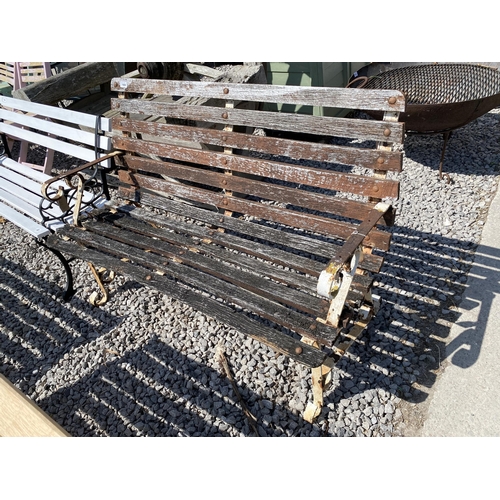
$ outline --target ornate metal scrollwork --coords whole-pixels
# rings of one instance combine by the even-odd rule
[[[109,193],[105,174],[114,168],[114,161],[111,168],[104,168],[98,164],[123,153],[116,151],[80,166],[65,173],[54,177],[42,184],[42,193],[43,197],[40,202],[39,209],[45,225],[59,221],[65,223],[72,221],[75,225],[79,225],[80,215],[90,208],[97,208],[102,199],[109,199]]]

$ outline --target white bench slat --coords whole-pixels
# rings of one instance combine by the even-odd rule
[[[32,169],[7,158],[6,160],[0,161],[0,177],[6,185],[9,183],[14,184],[27,191],[37,196],[39,200],[42,198],[41,187],[42,183],[51,178],[51,176],[38,172],[42,182],[28,178],[23,175],[25,172],[32,178]],[[51,192],[56,192],[59,187],[68,188],[67,184],[61,180],[53,183],[48,190]],[[82,198],[83,202],[89,202],[92,198],[92,193],[88,192],[84,192]],[[74,203],[70,201],[71,209]],[[2,166],[8,167],[10,168],[2,168]],[[6,186],[2,186],[6,189]]]
[[[0,202],[0,215],[35,237],[40,238],[44,237],[50,234],[50,230],[39,224],[12,208]]]
[[[8,122],[11,121],[15,123],[29,127],[78,142],[91,146],[95,146],[95,134],[76,128],[46,120],[35,116],[25,115],[4,109],[0,108],[0,118]],[[99,148],[109,150],[111,146],[111,137],[99,136],[98,139]]]
[[[25,201],[35,207],[38,207],[42,197],[39,195],[18,185],[3,177],[0,185],[0,189],[9,193]],[[1,170],[0,175],[1,177]]]
[[[40,116],[44,116],[58,120],[72,123],[91,128],[95,128],[95,122],[96,116],[53,106],[44,105],[4,96],[0,96],[0,105],[13,109],[17,109],[22,111],[34,113]],[[111,130],[111,123],[110,119],[101,116],[100,129],[109,133]]]
[[[4,182],[10,182],[15,184],[41,197],[41,184],[38,182],[23,176],[12,170],[0,167],[0,179],[4,180]]]
[[[37,217],[34,218],[41,221],[41,217],[38,219],[39,213],[39,207],[42,196],[38,195],[4,179],[4,181],[0,187],[0,199],[5,199],[9,201],[5,196],[5,192],[16,198],[33,206],[36,211]],[[54,204],[49,209],[45,209],[47,214],[53,217],[59,217],[64,213],[60,210],[59,206]]]
[[[0,122],[0,132],[4,132],[6,135],[35,144],[38,144],[47,148],[52,149],[89,162],[95,159],[95,155],[94,151],[73,145],[54,138],[38,134],[27,129],[23,129],[15,126]]]
[[[42,172],[29,167],[7,157],[2,157],[4,158],[0,158],[0,164],[25,176],[33,180],[42,184],[46,181],[51,178],[51,176]]]
[[[28,215],[33,219],[38,222],[42,222],[43,220],[39,211],[37,207],[34,206],[28,202],[16,196],[11,193],[6,191],[0,187],[0,199],[8,203],[12,207],[26,215]]]

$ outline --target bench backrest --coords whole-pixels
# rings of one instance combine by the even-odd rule
[[[374,91],[351,89],[129,79],[115,78],[110,87],[122,95],[112,101],[112,108],[122,114],[112,119],[113,147],[128,152],[122,158],[124,169],[119,172],[121,182],[120,195],[137,201],[154,200],[147,192],[162,193],[224,211],[266,221],[270,225],[284,230],[288,227],[322,234],[335,239],[346,239],[378,201],[398,198],[399,181],[387,178],[387,172],[398,172],[402,167],[402,152],[396,148],[404,142],[404,125],[397,122],[398,116],[405,108],[404,96],[398,91]],[[302,106],[321,107],[324,111],[323,116],[262,110],[262,103],[278,103],[293,108]],[[390,237],[388,232],[374,229],[363,242],[370,248],[388,249]],[[381,112],[380,119],[373,119],[361,114],[355,118],[328,117],[328,108]]]
[[[111,147],[111,138],[105,134],[110,132],[110,123],[109,119],[53,106],[45,105],[8,97],[0,96],[0,132],[14,139],[40,145],[51,150],[60,152],[78,159],[89,162],[108,153]]]

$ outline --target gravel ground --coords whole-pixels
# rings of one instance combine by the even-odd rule
[[[68,304],[61,301],[58,295],[63,275],[57,260],[9,222],[0,224],[0,371],[74,436],[254,436],[228,379],[223,375],[216,354],[218,347],[224,350],[243,398],[257,419],[260,436],[397,436],[417,434],[444,357],[442,353],[481,233],[488,207],[497,189],[500,160],[499,126],[500,110],[496,109],[454,133],[448,144],[444,170],[451,177],[451,184],[439,180],[437,171],[442,144],[442,136],[409,136],[405,143],[404,171],[400,174],[401,196],[392,245],[374,290],[384,299],[382,308],[361,339],[337,365],[322,414],[314,425],[300,418],[310,394],[308,370],[178,302],[119,277],[113,282],[112,297],[104,307],[94,308],[86,300],[95,287],[86,263],[73,262],[78,293]]]

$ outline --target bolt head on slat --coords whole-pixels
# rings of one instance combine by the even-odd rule
[[[386,128],[383,133],[385,137],[389,137],[391,134],[391,132],[389,128]]]
[[[222,117],[223,119],[227,119],[228,118],[228,114],[229,113],[226,112],[222,113]]]
[[[396,103],[397,101],[396,97],[390,97],[388,101],[390,105],[391,104],[392,105]]]

